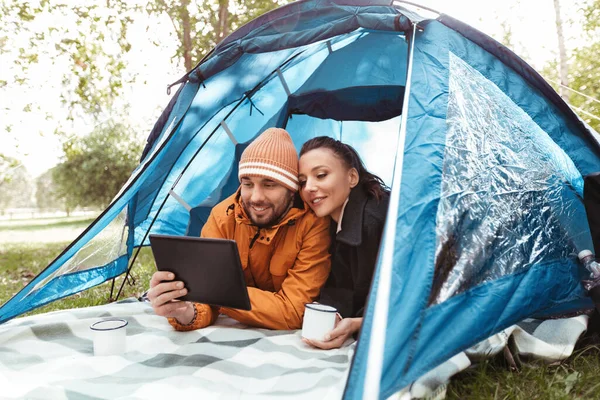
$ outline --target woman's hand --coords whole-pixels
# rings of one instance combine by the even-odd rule
[[[363,318],[344,318],[337,323],[334,329],[326,334],[323,341],[301,338],[304,342],[314,347],[327,350],[329,349],[340,348],[347,339],[356,332],[360,330]]]

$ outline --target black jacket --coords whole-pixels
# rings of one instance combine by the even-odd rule
[[[355,187],[351,192],[342,217],[342,230],[336,235],[337,225],[336,221],[331,221],[330,232],[333,239],[330,250],[332,257],[332,268],[327,282],[321,293],[320,302],[337,308],[343,317],[359,317],[363,315],[365,303],[369,292],[382,234],[389,202],[389,194],[385,193],[379,201],[373,197],[365,193],[361,187]]]

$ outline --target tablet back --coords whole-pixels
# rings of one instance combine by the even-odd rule
[[[184,236],[150,235],[150,241],[156,264],[158,270],[174,272],[177,280],[183,281],[189,293],[179,299],[190,301],[245,310],[251,310],[245,279],[236,243],[232,240],[203,238]]]

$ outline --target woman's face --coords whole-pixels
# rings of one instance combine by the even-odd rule
[[[352,189],[359,182],[358,173],[355,168],[347,168],[343,161],[327,148],[317,148],[307,152],[300,157],[299,164],[299,171],[300,193],[304,201],[308,203],[317,216],[322,217],[329,215],[337,222],[340,216],[342,208]]]

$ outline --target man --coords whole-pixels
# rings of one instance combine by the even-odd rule
[[[212,307],[202,304],[176,301],[187,292],[182,282],[174,281],[173,273],[161,271],[155,273],[151,280],[148,296],[156,314],[167,317],[175,329],[184,331],[198,329],[212,324],[220,312],[248,325],[272,329],[296,329],[301,328],[305,304],[316,299],[329,274],[330,266],[328,220],[316,217],[298,195],[298,157],[289,134],[283,129],[269,128],[247,147],[241,156],[238,174],[241,184],[237,192],[214,207],[201,233],[201,237],[233,239],[237,242],[251,305],[251,311]]]

